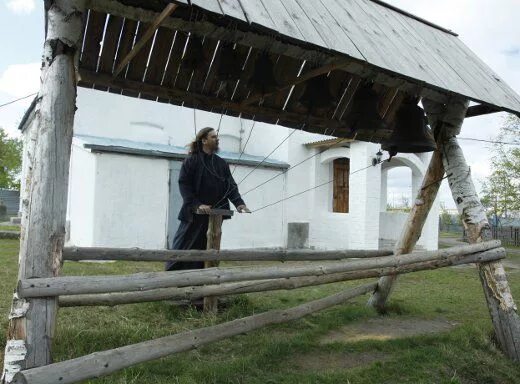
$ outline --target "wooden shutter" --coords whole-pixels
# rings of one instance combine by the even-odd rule
[[[333,160],[333,212],[344,213],[349,213],[349,176],[350,162],[348,158],[341,158]]]

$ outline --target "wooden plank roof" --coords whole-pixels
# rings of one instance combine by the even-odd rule
[[[457,38],[456,34],[377,0],[200,0],[180,1],[158,0],[87,0],[88,16],[85,21],[85,35],[80,64],[81,85],[123,94],[252,118],[321,133],[326,129],[340,136],[348,136],[349,127],[344,124],[352,97],[360,83],[371,81],[380,98],[380,114],[390,122],[405,94],[415,94],[446,102],[452,95],[460,95],[488,107],[469,114],[502,110],[520,114],[520,97]],[[326,111],[303,111],[298,100],[305,91],[306,80],[324,72],[331,80],[331,94],[334,100]],[[262,98],[251,91],[250,82],[256,60],[266,53],[273,64],[279,91]],[[233,43],[232,50],[241,72],[237,78],[222,79],[219,67],[223,45]],[[162,19],[153,37],[147,42],[139,41],[157,21],[159,15],[171,2],[179,5],[170,16]],[[118,74],[115,70],[129,52],[139,44],[143,47]],[[389,132],[370,133],[370,141],[378,141]]]

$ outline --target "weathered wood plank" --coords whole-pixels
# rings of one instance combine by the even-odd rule
[[[458,50],[463,58],[475,65],[476,70],[481,78],[486,79],[490,89],[496,90],[496,94],[492,93],[494,98],[501,98],[503,106],[509,108],[518,108],[520,105],[520,96],[510,87],[495,73],[476,55],[467,47],[463,44],[461,40],[451,35],[448,39],[449,39]],[[499,93],[501,89],[502,94]]]
[[[158,272],[140,273],[131,275],[115,276],[68,276],[49,278],[24,279],[19,281],[18,292],[21,297],[39,297],[127,291],[144,290],[159,288],[222,283],[227,282],[316,275],[323,275],[343,272],[390,267],[440,259],[455,255],[465,255],[488,249],[496,248],[499,243],[490,241],[485,244],[475,244],[468,246],[455,247],[447,249],[394,256],[385,256],[372,259],[358,259],[345,262],[327,262],[293,266],[216,268],[190,271]]]
[[[375,35],[384,40],[389,40],[389,47],[394,47],[393,55],[398,57],[401,68],[401,73],[417,79],[425,81],[435,86],[443,88],[449,88],[449,84],[444,80],[443,76],[432,69],[434,61],[429,58],[427,53],[428,51],[427,47],[415,43],[408,33],[400,33],[401,24],[396,20],[390,17],[390,13],[396,13],[369,0],[356,0],[365,13],[367,19],[371,21]]]
[[[185,33],[181,31],[176,31],[175,38],[164,77],[163,85],[172,88],[175,86],[177,76],[181,62],[184,49],[188,39],[188,37]]]
[[[194,70],[193,66],[191,65],[195,63],[188,63],[188,59],[195,56],[198,51],[200,47],[199,45],[203,39],[203,37],[197,35],[191,34],[188,39],[184,54],[181,61],[176,80],[175,87],[179,89],[184,90],[188,89]],[[200,57],[198,61],[195,65],[203,65],[204,60]]]
[[[241,101],[248,97],[250,93],[249,80],[253,73],[255,65],[256,60],[260,53],[260,50],[253,48],[249,50],[249,51],[244,61],[243,69],[239,80],[236,86],[232,100],[237,101]]]
[[[366,56],[361,52],[350,35],[350,23],[339,23],[337,17],[345,17],[335,14],[336,10],[329,7],[337,4],[330,2],[324,2],[320,0],[316,1],[296,0],[303,12],[312,22],[314,27],[325,42],[329,49],[346,54],[349,56],[362,61],[366,61]]]
[[[305,41],[309,43],[314,44],[321,47],[330,48],[328,42],[321,36],[316,27],[312,21],[304,11],[298,3],[297,0],[284,0],[282,3],[285,8],[299,30]]]
[[[218,0],[191,0],[191,4],[194,6],[197,6],[201,8],[220,15],[224,15],[224,14]]]
[[[137,26],[137,22],[131,19],[125,18],[117,53],[117,57],[114,63],[116,67],[118,64],[126,55],[131,50],[133,43]],[[121,88],[117,87],[110,87],[110,92],[115,93],[121,93]],[[124,78],[125,73],[122,72],[117,78]]]
[[[158,28],[151,54],[145,77],[145,81],[152,84],[161,85],[165,73],[166,65],[175,35],[174,31],[164,28]],[[155,100],[154,96],[142,95],[141,98]]]
[[[90,11],[89,13],[87,29],[85,33],[90,37],[86,40],[80,60],[82,67],[91,70],[96,71],[101,46],[100,45],[103,35],[103,33],[107,16],[106,14],[94,11]]]
[[[110,15],[108,20],[101,54],[99,61],[98,71],[107,74],[111,74],[113,70],[115,58],[117,50],[117,45],[119,41],[119,37],[121,33],[121,29],[123,28],[124,19],[117,16]],[[102,90],[107,90],[106,87],[100,86],[95,86],[95,89]]]
[[[274,75],[278,84],[283,85],[293,83],[295,82],[302,64],[302,61],[286,56],[280,55],[274,69]],[[263,103],[266,107],[277,108],[282,110],[285,102],[290,93],[291,87],[283,87],[286,89],[281,90],[270,96],[265,96]]]
[[[114,76],[117,76],[130,61],[137,56],[142,49],[146,49],[149,42],[155,34],[161,23],[166,19],[174,12],[178,5],[170,2],[165,8],[157,17],[152,23],[143,25],[144,24],[140,24],[139,29],[139,33],[137,37],[136,41],[132,49],[120,62],[114,71]],[[151,42],[150,45],[151,48]]]
[[[454,52],[453,47],[448,44],[447,35],[435,29],[421,23],[413,22],[413,20],[406,19],[402,19],[402,22],[408,24],[416,33],[418,35],[422,37],[432,53],[454,70],[462,80],[463,84],[457,85],[463,87],[464,84],[471,89],[472,95],[476,96],[479,100],[483,100],[487,99],[488,91],[487,87],[481,87],[480,80],[472,74],[468,63],[462,63]]]
[[[368,293],[375,287],[375,283],[369,283],[356,288],[347,290],[321,299],[316,300],[288,309],[270,311],[231,321],[214,326],[193,330],[178,334],[97,353],[39,368],[18,373],[15,379],[17,383],[24,384],[73,383],[95,377],[99,377],[142,362],[157,359],[171,354],[190,350],[209,343],[264,327],[271,324],[283,323],[301,318],[306,315],[343,303],[347,300]]]
[[[206,78],[210,71],[212,67],[212,60],[216,53],[216,50],[218,45],[218,41],[210,38],[205,38],[203,43],[204,55],[207,59],[206,67],[202,67],[199,69],[195,70],[189,86],[189,91],[202,94],[203,92],[203,86]]]
[[[215,78],[209,79],[208,86],[211,95],[215,95],[222,99],[236,100],[236,93],[235,93],[238,88],[242,78],[245,78],[246,74],[243,73],[244,69],[248,60],[249,54],[251,48],[240,44],[235,44],[235,50],[236,60],[237,60],[241,69],[240,74],[238,80],[229,79],[225,81],[221,81]],[[222,108],[215,111],[221,113],[223,112]]]
[[[351,76],[343,95],[336,108],[336,110],[332,118],[335,119],[340,120],[345,116],[343,115],[348,115],[348,111],[352,104],[351,103],[354,95],[362,81],[359,77],[355,76]]]
[[[23,194],[25,199],[22,209],[22,224],[19,259],[19,278],[57,276],[61,263],[61,251],[64,243],[70,154],[72,140],[76,93],[75,60],[81,49],[84,1],[54,0],[47,3],[46,18],[48,22],[48,33],[43,47],[41,87],[37,101],[35,119],[30,134],[34,142],[28,155],[30,163],[26,170],[24,185],[26,189]],[[54,333],[57,301],[51,297],[25,301],[15,293],[11,310],[4,361],[3,375],[6,382],[11,382],[14,373],[19,370],[48,364],[52,361],[51,350]]]
[[[266,28],[272,31],[276,31],[276,27],[273,23],[271,18],[263,3],[257,0],[240,0],[242,6],[246,17],[248,21],[251,25]]]
[[[125,66],[122,65],[132,52],[137,52],[128,64],[128,68],[126,72],[126,78],[133,81],[142,82],[145,74],[148,59],[152,45],[152,39],[145,39],[144,43],[141,43],[142,47],[138,49],[134,49],[137,44],[142,41],[146,34],[151,29],[152,25],[148,23],[139,23],[137,29],[135,40],[135,44],[132,49],[122,60],[118,65],[118,69],[123,70]],[[122,94],[126,96],[137,97],[140,93],[128,90],[123,90]]]
[[[208,296],[218,296],[257,292],[262,292],[274,290],[291,290],[303,287],[327,284],[337,282],[408,273],[425,270],[430,270],[445,267],[494,260],[503,254],[502,250],[495,249],[476,253],[465,256],[451,256],[443,259],[425,262],[421,262],[399,266],[318,276],[293,277],[280,279],[259,280],[234,283],[227,283],[215,285],[195,286],[180,288],[167,288],[157,289],[141,292],[131,292],[83,295],[59,296],[59,307],[84,306],[94,306],[101,305],[106,306],[155,301],[180,299],[193,300]]]
[[[218,0],[218,4],[219,3],[222,10],[223,14],[234,18],[244,22],[248,23],[246,16],[243,11],[239,0]]]
[[[162,26],[182,31],[191,32],[221,40],[240,43],[261,50],[268,48],[273,53],[286,55],[304,60],[309,60],[322,66],[339,60],[328,53],[302,47],[279,40],[275,40],[271,35],[262,35],[255,31],[245,31],[226,28],[201,20],[190,21],[177,18],[171,18],[165,21]],[[417,83],[376,67],[373,64],[363,65],[358,60],[353,60],[349,66],[344,69],[348,72],[363,77],[369,77],[380,83],[393,87],[399,87],[403,91],[412,91],[417,90]],[[124,5],[114,0],[89,0],[89,5],[91,9],[119,15],[132,20],[152,21],[157,17],[156,13]],[[446,92],[429,87],[423,87],[421,95],[435,101],[445,102],[449,99]],[[349,16],[339,18],[338,24],[342,26],[342,20],[348,20]],[[243,5],[247,0],[242,0]]]
[[[397,37],[402,39],[415,48],[426,61],[433,72],[434,71],[438,78],[444,79],[448,89],[451,89],[462,94],[473,93],[468,86],[452,67],[439,57],[429,46],[420,33],[408,21],[405,16],[397,12],[393,12],[386,8],[380,7],[383,17],[388,18],[391,23]]]
[[[358,51],[361,57],[365,60],[379,67],[394,70],[389,59],[383,53],[378,46],[374,46],[366,29],[363,25],[363,18],[358,15],[357,9],[352,6],[352,0],[341,1],[337,0],[320,0],[331,16],[335,24],[340,26],[343,31],[343,35],[339,35],[351,41]]]
[[[273,25],[275,25],[277,32],[303,41],[306,41],[304,37],[300,31],[297,24],[293,20],[291,16],[288,13],[283,3],[279,0],[260,0],[263,4],[267,12],[270,16]]]

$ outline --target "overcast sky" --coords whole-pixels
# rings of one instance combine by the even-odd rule
[[[511,86],[516,92],[520,94],[520,0],[386,0],[391,4],[458,33],[460,39]],[[44,29],[43,2],[36,0],[0,0],[0,30],[2,53],[0,57],[0,105],[38,90],[40,60]],[[477,185],[489,175],[490,144],[460,140]],[[496,135],[504,117],[504,113],[466,119],[460,137],[489,139]],[[0,108],[0,124],[10,135],[17,135],[17,125],[32,99],[31,98]],[[389,202],[398,202],[405,191],[411,189],[411,176],[408,170],[397,170],[392,172],[389,181]],[[448,188],[445,183],[441,189],[440,200],[449,207],[454,207]]]

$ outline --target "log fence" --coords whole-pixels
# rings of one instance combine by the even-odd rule
[[[505,251],[499,247],[499,242],[491,241],[471,245],[448,248],[437,251],[431,251],[366,259],[358,259],[341,262],[316,263],[304,265],[256,267],[212,268],[207,269],[165,272],[153,272],[114,276],[61,276],[49,278],[39,278],[23,279],[19,281],[17,289],[18,294],[21,298],[50,297],[65,295],[73,295],[116,292],[143,291],[154,289],[172,287],[182,287],[209,284],[218,284],[239,281],[297,277],[306,276],[327,275],[335,273],[359,271],[381,268],[395,268],[413,263],[440,260],[453,256],[461,256],[496,249],[494,259],[505,257]]]
[[[122,276],[67,276],[48,278],[21,279],[17,291],[21,299],[59,296],[59,305],[64,307],[102,305],[114,305],[184,298],[190,299],[207,298],[252,292],[295,289],[308,286],[421,271],[456,265],[496,261],[505,257],[505,251],[498,240],[484,242],[432,251],[336,261],[337,253],[317,252],[320,261],[279,267],[239,267],[167,272],[145,273]],[[373,282],[288,309],[270,311],[204,328],[189,331],[110,350],[98,352],[69,360],[17,372],[11,382],[19,384],[71,383],[107,375],[133,365],[197,348],[203,345],[274,324],[291,321],[374,291],[378,284]],[[205,254],[218,255],[214,250],[192,252],[194,258]],[[124,251],[115,249],[113,253],[123,260]],[[104,257],[111,256],[111,250],[103,249]],[[92,256],[93,249],[84,249],[86,255]],[[138,250],[141,255],[158,252]],[[324,262],[326,254],[332,257],[328,262]],[[245,254],[251,257],[252,253],[246,249]],[[134,258],[136,254],[127,254],[129,258]],[[234,251],[233,256],[240,256],[238,251]]]
[[[50,0],[45,2],[46,18],[46,39],[44,44],[41,89],[38,96],[35,122],[25,134],[29,140],[24,157],[27,166],[24,176],[23,207],[18,286],[12,300],[2,382],[27,384],[72,383],[109,374],[132,365],[196,348],[202,345],[270,325],[294,320],[341,303],[358,296],[374,292],[369,302],[382,313],[398,274],[470,263],[476,263],[499,346],[510,359],[520,362],[520,320],[501,261],[506,255],[499,241],[492,240],[488,222],[471,180],[471,175],[456,137],[468,112],[469,100],[452,90],[444,92],[411,81],[409,77],[379,70],[377,66],[349,60],[348,68],[343,66],[345,57],[334,56],[331,49],[320,51],[279,40],[271,45],[271,36],[213,25],[210,21],[166,20],[173,11],[192,4],[183,0],[167,7],[162,14],[131,7],[118,1]],[[249,114],[262,121],[278,121],[289,126],[300,126],[304,117],[307,132],[338,127],[338,133],[348,138],[352,133],[344,122],[285,110],[286,103],[279,109],[247,104],[257,96],[244,101],[224,100],[178,88],[137,81],[142,75],[129,70],[127,79],[94,72],[92,66],[99,59],[100,40],[83,38],[89,34],[102,36],[101,27],[108,13],[128,17],[132,24],[153,22],[130,51],[119,45],[118,54],[127,56],[114,67],[122,73],[127,60],[131,68],[145,70],[145,60],[135,64],[131,57],[148,57],[143,50],[159,26],[166,26],[214,39],[250,44],[252,49],[265,49],[264,44],[269,41],[271,53],[327,64],[339,63],[351,75],[368,77],[392,91],[420,96],[436,138],[438,149],[434,152],[420,191],[394,251],[299,251],[248,250],[220,251],[220,223],[224,212],[215,212],[208,233],[208,251],[195,251],[90,248],[64,248],[70,155],[78,80],[101,87],[124,88],[123,94],[139,94],[199,108],[226,110],[231,114]],[[51,348],[58,306],[113,305],[178,298],[206,298],[207,310],[216,310],[216,297],[240,293],[288,289],[364,278],[379,277],[378,281],[287,309],[270,311],[208,327],[96,353],[52,364]],[[412,253],[445,172],[471,244],[434,251]],[[204,261],[211,269],[144,273],[119,276],[59,276],[62,260],[86,260],[180,261]],[[216,267],[219,261],[306,261],[298,264],[268,266]],[[378,142],[388,134],[387,129],[357,138]],[[102,12],[98,22],[87,22],[87,9]],[[141,2],[152,7],[161,2]]]

